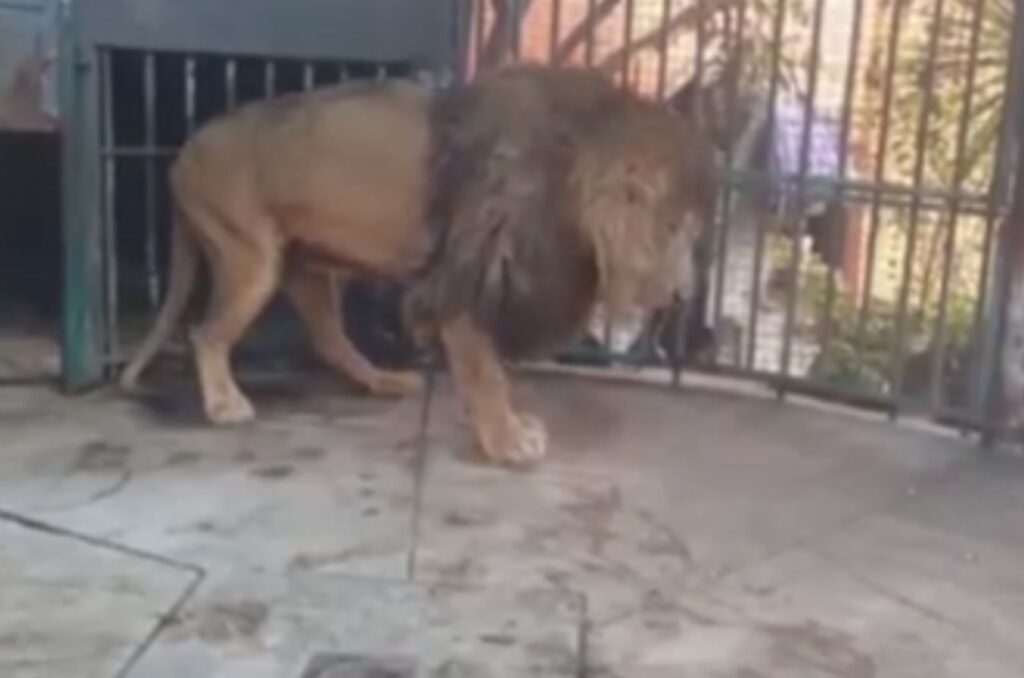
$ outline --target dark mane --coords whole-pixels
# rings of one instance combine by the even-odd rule
[[[433,185],[427,218],[437,241],[434,257],[409,294],[409,310],[415,324],[435,325],[467,311],[507,358],[522,358],[547,351],[572,338],[587,319],[596,296],[598,273],[593,246],[576,223],[579,212],[568,184],[576,145],[589,117],[605,112],[622,97],[613,84],[588,71],[538,69],[521,67],[439,96],[434,111]]]

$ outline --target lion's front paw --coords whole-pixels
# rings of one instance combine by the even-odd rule
[[[240,394],[232,394],[212,401],[206,408],[206,413],[210,422],[218,426],[227,426],[245,423],[255,419],[255,411],[249,400]]]
[[[501,431],[492,436],[483,436],[482,445],[484,453],[493,461],[504,464],[521,467],[536,464],[546,456],[548,444],[548,437],[546,428],[541,420],[531,415],[518,415],[510,414]]]
[[[401,398],[413,395],[422,391],[423,387],[423,379],[421,375],[415,372],[389,371],[378,371],[367,385],[371,394],[376,396]]]

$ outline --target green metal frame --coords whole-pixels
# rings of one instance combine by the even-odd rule
[[[104,252],[112,252],[103,220],[101,137],[102,105],[100,54],[103,49],[118,48],[167,52],[307,60],[353,60],[413,63],[427,69],[457,70],[464,47],[466,11],[463,0],[290,0],[161,0],[73,0],[59,4],[59,103],[65,126],[62,134],[63,232],[62,384],[67,392],[77,392],[101,384],[109,374],[113,340],[108,335],[114,311],[104,302],[106,267],[118,265]]]

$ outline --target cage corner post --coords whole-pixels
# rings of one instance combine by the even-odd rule
[[[102,243],[98,196],[99,192],[98,86],[95,50],[81,41],[76,28],[76,2],[62,2],[58,17],[59,25],[58,97],[60,114],[63,120],[61,144],[61,216],[63,236],[61,327],[61,386],[66,393],[75,393],[99,385],[105,376],[103,328]]]
[[[984,368],[982,372],[983,385],[980,390],[982,433],[982,443],[989,447],[1003,434],[1024,424],[1024,403],[1020,397],[1024,392],[1024,116],[1024,10],[1019,5],[1014,11],[1012,41],[1000,144],[1002,153],[996,172],[997,180],[993,182],[993,191],[999,191],[1008,197],[1008,211],[1004,214],[996,243],[994,288],[982,338]],[[999,175],[1005,175],[1006,182],[998,182]]]

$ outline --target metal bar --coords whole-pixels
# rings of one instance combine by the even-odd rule
[[[1019,78],[1017,71],[1021,67],[1011,56],[1004,74],[1004,101],[1000,116],[997,149],[993,177],[989,188],[982,250],[983,255],[979,281],[979,297],[976,303],[972,331],[972,363],[975,367],[972,381],[971,406],[975,416],[988,422],[989,414],[984,410],[988,404],[989,380],[996,369],[993,356],[994,346],[997,340],[994,323],[984,323],[986,315],[1001,313],[990,297],[999,293],[999,260],[993,270],[993,260],[996,256],[996,228],[1009,180],[1009,165],[1013,154],[1012,143],[1013,129],[1010,123],[1013,118],[1013,109],[1020,103],[1010,98]],[[1013,33],[1013,50],[1017,50],[1024,33],[1018,22]],[[983,437],[983,443],[990,443],[996,422],[991,420],[992,427],[987,427]],[[1019,20],[1023,14],[1019,11],[1013,16]]]
[[[894,78],[897,55],[898,38],[901,28],[904,2],[893,2],[890,23],[889,41],[887,45],[887,61],[883,92],[882,119],[876,153],[875,182],[878,186],[884,181],[886,166]],[[861,304],[854,344],[855,352],[859,354],[862,349],[868,316],[870,312],[872,287],[881,207],[881,192],[876,192],[872,204],[869,228],[865,277],[861,300]]]
[[[915,194],[914,188],[888,182],[874,182],[846,179],[838,179],[826,176],[809,176],[804,180],[808,187],[824,192],[834,192],[855,201],[873,203],[877,196],[885,207],[907,207]],[[988,214],[990,206],[989,196],[935,188],[922,188],[916,192],[924,209],[937,210],[948,210],[955,201],[960,204],[961,208],[980,215]],[[734,169],[720,173],[720,181],[736,188],[776,188],[780,190],[790,190],[798,184],[799,174],[788,174],[769,179],[761,172]]]
[[[266,58],[309,60],[364,60],[375,63],[431,61],[436,65],[450,64],[451,54],[449,14],[439,1],[407,0],[304,0],[300,3],[283,3],[279,0],[246,0],[242,3],[204,0],[74,0],[79,18],[79,29],[90,44],[132,49],[214,54],[223,56],[251,54]]]
[[[777,0],[772,32],[772,58],[768,100],[768,129],[769,138],[774,144],[777,111],[776,107],[780,76],[780,63],[782,48],[782,36],[786,15],[787,0]],[[757,334],[760,299],[760,280],[763,269],[764,247],[765,236],[764,229],[765,224],[762,220],[758,225],[755,237],[754,268],[752,282],[751,302],[749,311],[747,361],[748,366],[752,367],[756,366]]]
[[[486,41],[486,21],[487,17],[486,0],[475,0],[474,4],[475,22],[476,26],[475,29],[476,39],[474,65],[474,75],[478,75],[481,69]]]
[[[740,81],[744,57],[744,43],[746,28],[746,3],[740,3],[736,29],[735,52],[731,57],[731,66],[725,73],[731,73],[729,85],[726,116],[729,133],[726,140],[725,157],[725,166],[729,172],[733,170],[735,144],[732,137],[737,125],[737,106]],[[714,318],[712,328],[721,328],[724,310],[725,275],[728,265],[729,232],[731,227],[731,213],[734,196],[734,188],[727,183],[722,189],[722,219],[718,225],[715,252],[716,263],[713,308]]]
[[[225,76],[226,104],[229,111],[237,106],[237,61],[233,58],[228,58],[225,63]]]
[[[934,329],[935,343],[931,358],[930,374],[931,408],[936,409],[942,405],[941,390],[947,344],[947,317],[951,275],[960,214],[960,203],[954,199],[949,217],[949,228],[945,239],[937,316]],[[974,100],[974,88],[976,80],[982,21],[987,0],[978,0],[972,4],[973,10],[968,51],[968,60],[965,87],[961,112],[958,124],[953,166],[954,170],[953,190],[959,191],[965,178],[964,159]]]
[[[998,247],[999,258],[996,269],[997,290],[992,309],[994,313],[992,345],[988,362],[982,374],[981,413],[986,425],[982,435],[982,443],[989,446],[1002,428],[1006,415],[1010,414],[1011,420],[1019,420],[1022,412],[1004,413],[1004,386],[1007,336],[1012,330],[1014,337],[1012,356],[1016,362],[1022,359],[1020,312],[1018,308],[1024,301],[1024,196],[1024,105],[1024,10],[1017,6],[1014,13],[1012,40],[1001,132],[1012,140],[1000,147],[1012,149],[1014,166],[1012,181],[1011,209],[1000,229]],[[993,198],[997,195],[1001,185],[993,181]],[[1014,364],[1014,371],[1019,370],[1019,364]],[[1006,154],[998,159],[1007,160]]]
[[[118,301],[118,271],[116,205],[116,162],[113,157],[103,158],[103,197],[101,208],[103,251],[103,262],[105,290],[104,307],[105,327],[104,357],[117,355],[120,347]],[[101,110],[101,126],[100,147],[105,147],[114,144],[112,106],[113,102],[112,55],[108,49],[99,53],[100,72],[99,79],[99,103]]]
[[[665,98],[667,90],[668,53],[669,51],[669,36],[668,25],[671,20],[672,6],[672,0],[663,0],[662,4],[661,27],[658,44],[658,53],[657,94],[659,99]]]
[[[101,157],[106,158],[134,158],[165,157],[174,155],[178,149],[174,147],[151,147],[144,146],[140,147],[123,147],[105,148],[100,150]]]
[[[314,89],[315,85],[315,72],[314,65],[308,62],[303,65],[303,88],[307,91]]]
[[[196,99],[197,95],[196,80],[196,62],[194,57],[189,56],[185,58],[184,70],[185,92],[185,106],[184,113],[186,125],[186,129],[189,134],[195,130],[196,124]]]
[[[587,15],[586,20],[588,28],[585,45],[585,66],[592,67],[595,61],[596,41],[596,32],[597,28],[596,24],[597,14],[597,0],[587,0]]]
[[[264,90],[265,98],[269,99],[274,97],[276,94],[276,63],[272,60],[268,59],[264,65]]]
[[[103,336],[102,320],[103,276],[99,266],[102,256],[99,211],[97,201],[99,193],[98,135],[99,121],[96,54],[94,49],[81,43],[77,30],[77,14],[80,8],[77,4],[59,3],[58,8],[58,23],[61,36],[58,67],[60,109],[67,126],[61,137],[62,150],[61,158],[63,253],[63,295],[61,333],[61,379],[65,392],[76,392],[97,385],[103,378]]]
[[[841,119],[840,144],[838,155],[838,171],[840,181],[846,181],[854,94],[858,72],[861,31],[863,19],[863,0],[854,0],[851,32],[848,55]],[[826,283],[826,297],[823,311],[822,334],[820,341],[822,354],[827,354],[831,348],[832,332],[832,323],[836,293],[835,277],[830,271]]]
[[[509,32],[508,37],[508,56],[514,61],[518,61],[521,54],[521,27],[520,25],[522,9],[522,0],[505,0],[507,3],[509,22],[507,28]]]
[[[635,0],[624,0],[623,7],[624,16],[623,21],[623,36],[622,69],[621,76],[623,87],[629,87],[631,80],[631,74],[630,70],[632,63],[632,56],[634,37],[634,26]]]
[[[913,172],[914,197],[911,203],[909,217],[909,226],[897,309],[895,343],[892,354],[891,379],[892,391],[897,399],[902,398],[903,380],[902,362],[905,356],[907,325],[908,301],[911,294],[911,284],[920,218],[920,198],[918,193],[923,181],[926,145],[931,107],[926,101],[922,103],[917,122],[917,137],[915,143],[915,162]],[[938,46],[938,40],[943,19],[944,0],[934,0],[931,31],[922,79],[925,91],[930,91],[934,79],[934,70]]]
[[[697,18],[695,36],[694,75],[695,80],[698,84],[703,83],[704,63],[704,55],[706,46],[705,5],[705,0],[694,0],[697,13]]]
[[[347,64],[343,63],[337,64],[337,82],[342,83],[347,82],[351,77]]]
[[[783,342],[780,366],[782,375],[788,378],[792,353],[792,343],[796,320],[796,303],[799,292],[799,275],[802,265],[802,244],[806,188],[805,181],[808,171],[810,160],[811,135],[815,118],[815,104],[817,93],[821,43],[821,37],[824,9],[824,0],[815,0],[809,65],[808,88],[804,104],[802,125],[799,167],[792,232],[791,259],[791,267],[788,284],[789,292],[786,303]],[[780,389],[779,396],[784,395],[785,391]]]
[[[156,197],[156,170],[154,158],[147,158],[144,165],[145,241],[145,254],[146,282],[150,311],[155,312],[159,308],[161,285],[159,277],[158,260]],[[148,146],[155,145],[156,129],[156,92],[155,59],[153,53],[145,53],[144,58],[143,82],[144,102],[144,143]]]
[[[561,36],[562,0],[551,0],[550,36],[549,51],[549,62],[553,64],[557,61],[558,48]]]

